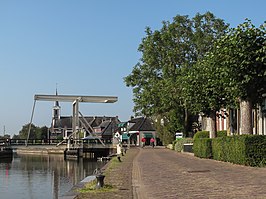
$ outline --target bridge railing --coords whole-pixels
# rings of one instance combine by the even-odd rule
[[[28,143],[27,140],[27,139],[0,139],[0,145],[21,145],[56,145],[61,142],[62,142],[62,139],[28,139]],[[71,142],[76,142],[81,144],[82,143],[84,147],[91,147],[100,145],[102,143],[98,140],[80,140],[76,139],[76,140],[71,139]],[[112,143],[110,140],[104,140],[103,138],[102,142],[109,146],[113,144]],[[67,144],[67,140],[66,139],[64,143],[63,141],[63,145],[65,145]]]
[[[27,139],[0,139],[0,144],[9,145],[27,145],[25,144],[30,145],[54,145],[58,144],[58,143],[63,140],[55,139],[29,139],[27,143]]]

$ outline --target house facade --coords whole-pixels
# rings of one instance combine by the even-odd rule
[[[241,122],[240,114],[240,110],[238,109],[234,109],[228,110],[224,109],[220,109],[220,111],[216,113],[216,127],[217,131],[227,130],[232,134],[241,134],[240,122]],[[257,106],[256,108],[252,110],[252,122],[253,132],[251,133],[258,135],[266,135],[266,95],[262,96],[264,97],[262,104]],[[201,122],[202,124],[202,130],[206,130],[208,131],[210,127],[209,126],[207,121],[204,117]]]
[[[142,146],[142,145],[141,141],[143,137],[146,140],[145,145],[150,145],[150,139],[153,138],[155,139],[155,146],[156,144],[156,131],[150,119],[146,117],[135,117],[137,118],[132,118],[127,122],[122,123],[119,125],[119,129],[120,133],[122,136],[122,141],[127,142],[132,145],[138,146]]]

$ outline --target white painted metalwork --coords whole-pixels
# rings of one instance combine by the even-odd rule
[[[79,126],[79,103],[81,102],[94,103],[112,103],[116,102],[119,98],[112,96],[90,96],[70,95],[42,95],[38,94],[34,96],[34,103],[29,127],[26,145],[27,147],[28,140],[30,135],[30,131],[33,117],[35,106],[37,100],[42,101],[55,101],[72,102],[72,112],[73,110],[72,119],[72,132],[74,132],[70,135],[76,137],[76,133],[79,132],[80,127]]]
[[[99,103],[113,103],[117,101],[118,99],[117,97],[111,96],[89,96],[71,95],[42,95],[37,94],[34,98],[35,100],[48,101],[58,101],[69,102],[73,102],[76,100],[78,100],[80,102]]]

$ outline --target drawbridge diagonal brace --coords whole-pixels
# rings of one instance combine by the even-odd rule
[[[94,135],[90,132],[89,132],[87,127],[86,127],[85,123],[81,121],[82,124],[86,131],[93,137],[94,137],[100,141],[103,146],[105,146],[105,145],[101,139],[96,135]]]
[[[79,129],[79,105],[78,107],[79,102],[99,103],[113,103],[117,101],[118,99],[117,97],[109,96],[89,96],[69,95],[35,95],[34,98],[34,103],[33,107],[30,121],[29,126],[27,139],[26,143],[26,147],[28,145],[28,141],[30,136],[30,132],[33,119],[34,112],[36,103],[37,100],[42,101],[55,101],[72,102],[73,104],[73,111],[72,132],[71,136],[76,135],[76,133]],[[103,145],[105,144],[99,139]],[[87,126],[92,129],[90,125]]]

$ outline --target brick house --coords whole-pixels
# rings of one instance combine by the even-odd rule
[[[217,131],[225,130],[229,129],[231,133],[236,134],[240,134],[241,131],[240,126],[240,110],[238,109],[234,109],[228,110],[224,109],[220,109],[220,111],[216,113],[216,127]],[[262,103],[252,110],[252,116],[253,134],[264,135],[266,135],[266,94],[263,95],[264,98]],[[209,130],[205,119],[203,118],[201,124],[202,122],[202,130]]]

